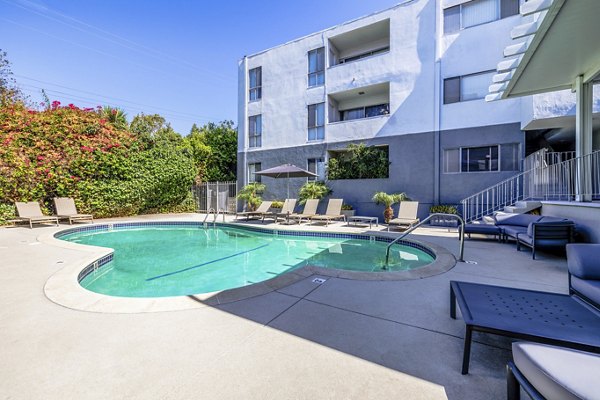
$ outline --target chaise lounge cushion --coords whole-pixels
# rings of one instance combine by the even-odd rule
[[[600,391],[598,380],[600,373],[600,356],[592,353],[541,344],[518,342],[512,344],[513,360],[519,370],[536,389],[541,394],[548,400],[558,399],[562,400],[575,399],[598,399]]]

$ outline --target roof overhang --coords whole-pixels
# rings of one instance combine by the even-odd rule
[[[510,36],[516,41],[504,50],[505,59],[498,64],[498,73],[494,76],[487,101],[517,97],[572,88],[577,77],[582,75],[584,83],[594,81],[600,75],[600,23],[598,19],[600,15],[600,0],[530,0],[521,6],[520,12],[529,22],[514,27]]]

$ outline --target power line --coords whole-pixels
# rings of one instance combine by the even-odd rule
[[[31,91],[36,90],[43,90],[51,94],[65,96],[70,99],[88,102],[93,105],[97,105],[99,102],[95,99],[90,98],[76,95],[69,93],[59,91],[52,89],[45,89],[40,87],[24,84],[19,85],[22,86]],[[210,119],[203,118],[193,119],[189,117],[167,113],[163,113],[161,114],[175,120],[193,122],[202,122],[200,121],[210,122]],[[118,107],[133,114],[143,113],[147,115],[149,114],[142,109],[136,107],[128,106],[122,106]]]
[[[7,3],[48,19],[50,19],[72,28],[95,36],[103,40],[116,44],[120,46],[154,58],[163,61],[166,59],[172,63],[179,65],[183,64],[189,69],[200,73],[212,75],[229,83],[232,81],[231,77],[223,75],[213,71],[203,68],[199,68],[194,64],[182,59],[175,57],[163,52],[146,46],[98,27],[75,18],[63,13],[53,10],[46,6],[43,7],[45,12],[49,12],[74,22],[102,33],[103,36],[88,29],[84,29],[76,25],[51,16],[46,13],[42,13],[32,8],[32,6],[39,9],[40,5],[33,2],[26,2],[32,5],[19,4],[11,2],[7,0],[1,0]],[[129,43],[130,45],[125,44],[115,40],[106,37],[106,34],[123,42]]]
[[[221,119],[217,117],[197,114],[188,113],[148,104],[139,103],[124,99],[120,98],[102,95],[92,92],[73,88],[53,83],[32,78],[23,75],[17,74],[13,76],[40,83],[53,86],[98,97],[105,98],[109,100],[123,102],[128,103],[139,106],[152,108],[195,118],[214,119]],[[39,89],[44,89],[44,88],[33,86]]]

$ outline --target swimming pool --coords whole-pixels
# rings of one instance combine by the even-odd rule
[[[212,292],[245,286],[264,281],[301,267],[308,266],[367,272],[384,272],[383,267],[388,239],[360,235],[280,231],[276,232],[220,225],[206,228],[197,223],[172,225],[150,224],[121,224],[78,228],[61,233],[58,238],[71,242],[112,248],[115,252],[79,273],[79,284],[90,291],[114,296],[131,297],[158,297],[177,296]],[[408,243],[404,245],[394,245],[388,271],[406,271],[422,267],[434,262],[435,254],[423,246]]]

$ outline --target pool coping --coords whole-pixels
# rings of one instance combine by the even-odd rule
[[[241,287],[214,292],[193,295],[149,298],[120,297],[101,294],[86,289],[79,284],[83,270],[92,268],[102,260],[107,263],[112,257],[113,249],[74,243],[58,239],[57,237],[74,231],[99,230],[103,226],[128,226],[135,227],[161,224],[165,226],[203,225],[196,221],[179,221],[158,220],[154,221],[124,221],[94,224],[68,228],[39,236],[37,241],[50,245],[87,253],[80,260],[66,265],[47,280],[44,286],[44,292],[47,298],[57,304],[74,310],[104,313],[142,313],[187,310],[230,303],[266,294],[286,287],[314,275],[356,280],[375,281],[392,281],[421,279],[441,274],[453,268],[457,261],[453,254],[443,247],[421,240],[403,240],[403,242],[417,244],[430,250],[435,256],[435,260],[430,264],[413,270],[388,272],[364,272],[332,269],[315,266],[305,266],[264,281]],[[374,237],[382,241],[391,241],[395,236],[381,232],[360,233],[280,230],[267,227],[257,227],[233,223],[218,223],[217,225],[274,234],[280,232],[284,235],[299,234],[303,236],[332,237]]]

